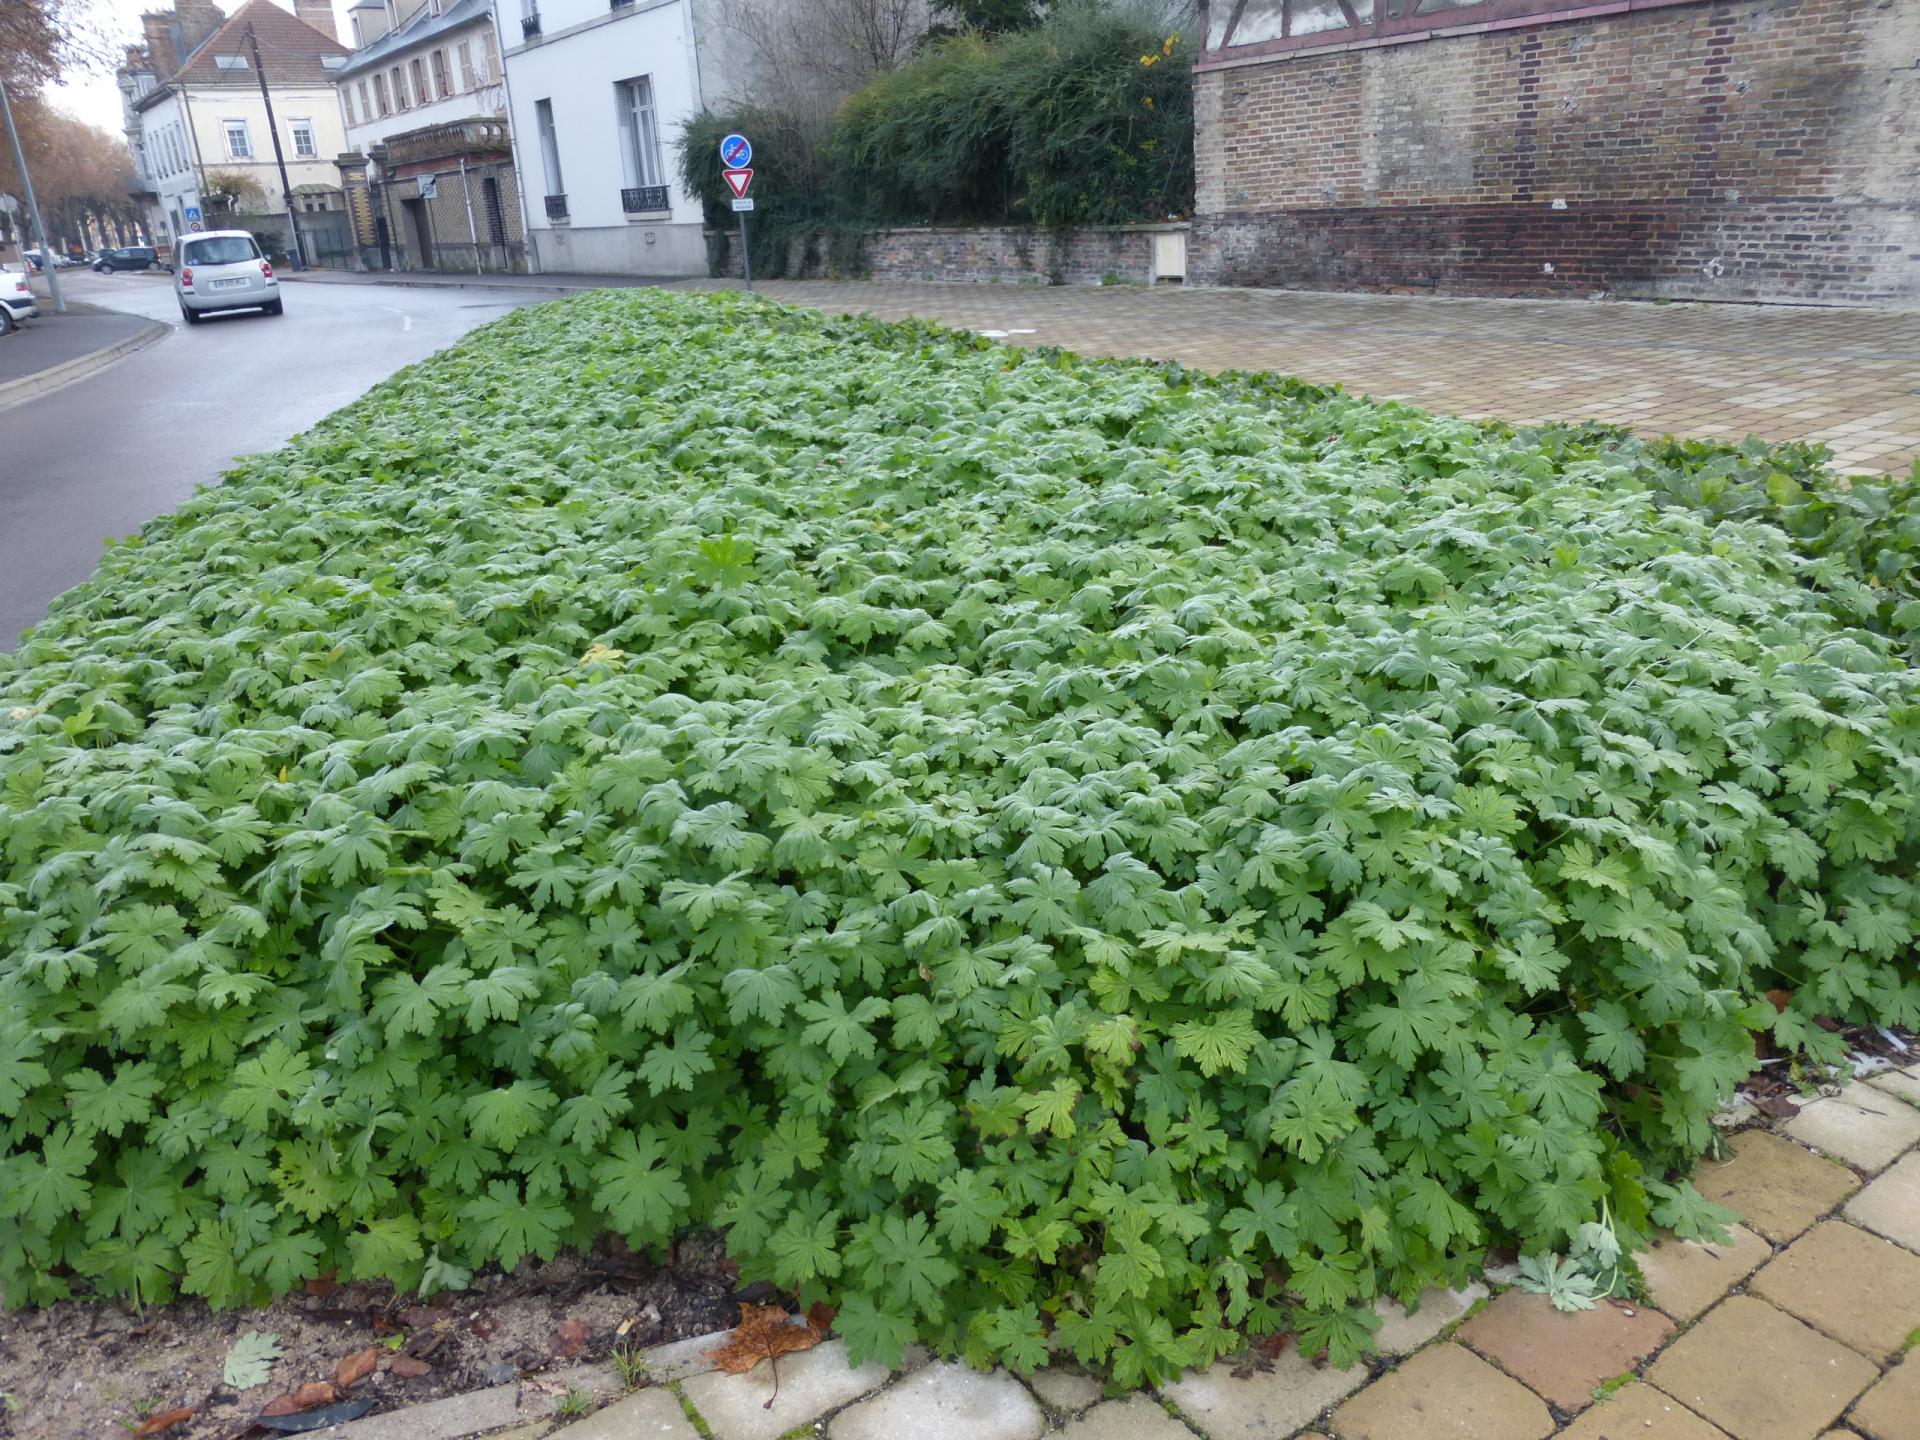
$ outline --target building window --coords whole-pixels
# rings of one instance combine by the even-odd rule
[[[349,88],[342,86],[340,92],[345,124],[350,127],[356,124],[352,93]]]
[[[649,76],[640,76],[615,83],[616,113],[628,184],[630,188],[657,187],[664,183],[664,169],[660,152],[658,130]]]
[[[434,91],[437,98],[448,98],[452,93],[452,89],[447,51],[442,47],[432,52],[431,57]]]
[[[248,122],[244,119],[224,119],[223,123],[228,159],[247,160],[253,158]]]
[[[491,84],[498,80],[501,72],[494,35],[491,29],[481,32],[482,56],[480,79],[482,84]]]
[[[471,91],[477,88],[477,84],[473,61],[471,42],[464,40],[458,43],[458,56],[463,90]]]
[[[409,109],[410,105],[405,75],[401,67],[395,66],[390,70],[389,75],[393,90],[396,109],[402,111]]]
[[[373,85],[378,107],[379,116],[387,117],[391,112],[389,96],[384,77],[376,74],[373,78]]]
[[[375,117],[376,112],[369,98],[368,81],[362,80],[357,84],[361,112],[369,122]],[[386,108],[384,98],[379,113],[386,114]],[[378,77],[375,77],[375,84],[378,85]]]
[[[423,106],[430,103],[431,93],[429,89],[425,64],[421,58],[415,56],[410,63],[413,99],[415,104]]]
[[[311,120],[303,118],[289,118],[289,124],[295,158],[313,158],[317,156],[317,144]]]
[[[545,172],[548,197],[565,195],[551,99],[542,99],[535,102],[536,120]]]

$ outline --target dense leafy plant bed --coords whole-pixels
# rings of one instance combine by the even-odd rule
[[[1898,533],[1907,492],[1824,487],[1804,456],[1658,450],[1603,432],[1510,433],[1281,382],[1016,352],[969,338],[743,302],[627,291],[519,312],[414,369],[120,547],[0,669],[0,1282],[14,1305],[70,1292],[251,1302],[325,1270],[434,1287],[611,1233],[644,1247],[693,1222],[725,1224],[743,1271],[832,1306],[855,1355],[893,1357],[913,1338],[1031,1366],[1049,1337],[1131,1382],[1285,1326],[1345,1364],[1366,1344],[1373,1297],[1462,1277],[1493,1239],[1560,1251],[1604,1208],[1621,1234],[1713,1221],[1683,1176],[1757,1047],[1832,1049],[1817,1019],[1920,1022],[1912,942],[1920,717],[1895,590],[1855,572],[1901,550],[1848,520],[1864,506]]]

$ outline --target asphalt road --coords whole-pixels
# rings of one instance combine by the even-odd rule
[[[184,327],[167,276],[98,275],[67,272],[61,277],[70,297],[172,323],[174,333],[91,377],[0,412],[0,651],[12,649],[23,630],[43,618],[50,600],[93,573],[106,539],[133,534],[147,521],[174,508],[244,455],[278,446],[395,371],[452,343],[469,330],[518,306],[554,298],[541,292],[287,282],[284,316],[243,312]]]

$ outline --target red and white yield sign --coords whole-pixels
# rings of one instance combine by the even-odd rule
[[[745,198],[755,171],[750,167],[723,168],[723,176],[732,191],[734,198],[739,199]]]

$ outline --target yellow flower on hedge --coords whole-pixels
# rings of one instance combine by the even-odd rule
[[[1179,32],[1174,32],[1167,37],[1163,45],[1162,54],[1170,58],[1180,38]]]
[[[1140,57],[1140,61],[1141,65],[1150,67],[1156,63],[1161,57],[1157,55],[1147,54]]]

